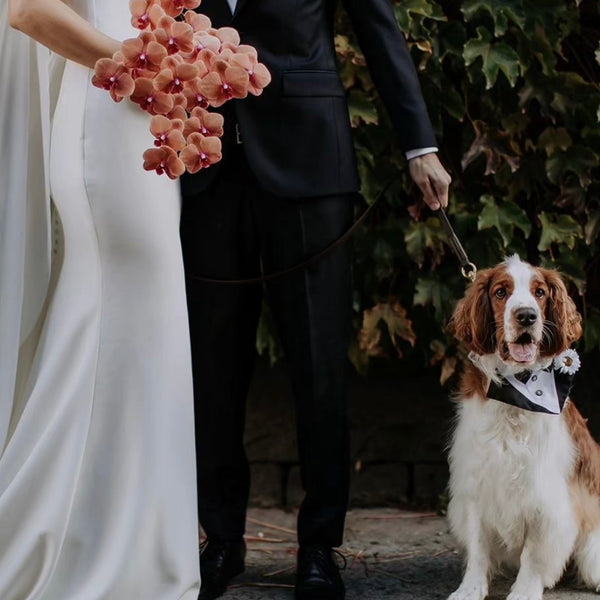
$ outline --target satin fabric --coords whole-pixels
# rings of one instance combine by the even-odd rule
[[[196,600],[199,586],[192,389],[184,284],[178,235],[180,202],[177,183],[142,170],[142,152],[152,145],[148,116],[127,100],[116,105],[105,91],[90,86],[91,71],[68,61],[57,79],[49,53],[7,27],[5,2],[0,15],[0,121],[2,164],[0,231],[0,351],[0,599],[14,600]],[[129,23],[128,3],[121,0],[73,1],[71,6],[105,33],[119,39],[136,36]],[[58,92],[55,112],[52,105],[53,91]]]

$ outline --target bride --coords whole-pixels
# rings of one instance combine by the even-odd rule
[[[127,100],[116,105],[105,91],[92,87],[90,69],[98,58],[112,55],[122,39],[133,37],[127,0],[3,0],[0,6],[0,326],[0,599],[14,600],[197,600],[199,579],[191,376],[183,274],[180,256],[178,183],[142,170],[142,153],[149,145],[149,116]]]

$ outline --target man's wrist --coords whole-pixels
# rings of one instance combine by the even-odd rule
[[[419,148],[410,150],[405,152],[406,159],[410,161],[410,160],[419,156],[422,156],[426,154],[434,153],[438,152],[438,147],[425,147],[423,148]]]

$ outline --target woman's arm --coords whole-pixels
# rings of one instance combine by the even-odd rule
[[[98,59],[112,56],[120,47],[120,43],[112,38],[101,33],[88,22],[77,14],[60,0],[9,0],[9,22],[11,26],[26,34],[55,52],[69,59],[88,67],[93,67]]]

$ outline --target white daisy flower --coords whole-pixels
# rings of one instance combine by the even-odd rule
[[[572,349],[568,349],[554,358],[553,365],[554,369],[559,371],[559,372],[572,375],[577,372],[581,365],[580,359],[577,352]]]

